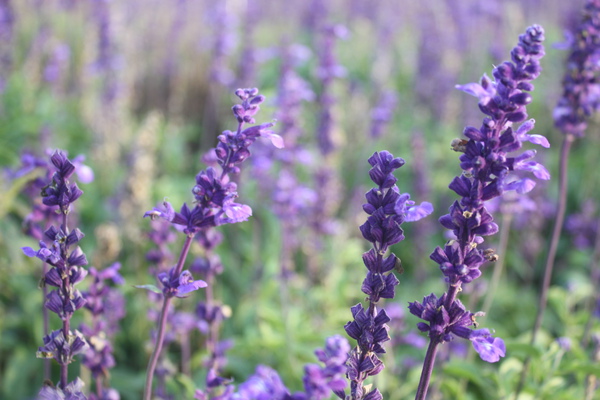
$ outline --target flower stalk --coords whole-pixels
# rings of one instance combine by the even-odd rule
[[[485,202],[500,196],[506,191],[513,190],[520,194],[530,191],[535,185],[534,181],[513,173],[517,171],[531,172],[539,179],[549,179],[549,173],[541,164],[529,160],[535,156],[535,151],[529,150],[511,158],[508,154],[521,148],[524,140],[547,147],[547,140],[541,136],[527,134],[534,126],[534,120],[527,121],[526,105],[533,100],[528,92],[534,89],[530,82],[539,76],[541,69],[539,61],[544,56],[544,30],[535,24],[519,37],[519,42],[511,53],[511,60],[503,63],[493,70],[493,80],[484,75],[480,84],[473,83],[456,87],[479,99],[479,107],[485,115],[481,128],[466,127],[463,133],[468,139],[455,139],[452,143],[452,150],[462,153],[460,160],[463,173],[452,181],[448,187],[462,198],[451,206],[448,214],[440,218],[441,225],[453,232],[454,238],[448,241],[445,246],[436,248],[429,258],[437,263],[448,285],[446,292],[439,298],[433,293],[424,297],[423,302],[413,302],[408,306],[411,313],[427,322],[418,323],[418,329],[429,334],[430,344],[427,351],[415,400],[425,400],[428,389],[438,346],[459,337],[470,340],[480,357],[487,362],[496,362],[506,354],[503,339],[493,337],[489,329],[477,329],[476,317],[485,315],[481,312],[473,313],[468,311],[457,297],[463,285],[471,282],[481,275],[480,267],[486,263],[495,261],[498,257],[493,249],[482,249],[478,247],[484,242],[483,237],[498,233],[498,227],[485,206]],[[513,130],[513,124],[520,122],[522,126]]]
[[[156,208],[145,213],[144,217],[155,219],[160,218],[183,228],[186,238],[176,266],[165,272],[159,273],[157,277],[162,286],[162,290],[153,285],[143,285],[137,287],[163,294],[163,303],[158,323],[158,334],[153,352],[148,363],[143,400],[152,400],[152,383],[156,366],[162,350],[167,326],[167,315],[173,297],[186,297],[194,291],[207,287],[207,282],[200,280],[194,280],[191,273],[183,268],[193,240],[198,233],[219,225],[246,221],[252,214],[251,207],[233,202],[238,197],[236,184],[230,180],[230,175],[240,173],[239,165],[250,156],[249,146],[260,137],[266,137],[278,148],[283,147],[283,140],[270,129],[275,123],[267,123],[253,126],[243,129],[244,125],[256,123],[253,117],[259,110],[259,105],[265,100],[264,96],[258,94],[258,89],[236,89],[236,94],[242,102],[232,107],[232,111],[238,122],[237,132],[226,131],[218,137],[219,143],[214,150],[221,172],[209,167],[196,175],[196,184],[192,190],[195,200],[195,207],[189,207],[185,202],[179,212],[175,212],[171,204],[165,200],[162,208]]]
[[[68,380],[68,365],[72,362],[75,355],[83,353],[88,349],[88,345],[80,331],[71,332],[71,319],[74,312],[86,304],[86,300],[75,287],[86,277],[87,271],[81,267],[87,264],[86,256],[78,246],[72,251],[72,246],[78,243],[84,236],[77,228],[70,230],[68,226],[68,216],[72,205],[83,193],[76,184],[70,182],[71,176],[75,173],[76,167],[62,152],[56,150],[51,157],[51,161],[55,169],[51,182],[42,188],[43,203],[49,207],[57,207],[61,216],[61,223],[59,227],[52,226],[44,232],[45,237],[51,241],[50,245],[43,241],[39,241],[40,249],[36,251],[29,247],[21,248],[26,256],[38,258],[53,267],[44,275],[42,284],[57,287],[46,296],[45,307],[59,316],[62,322],[62,329],[51,332],[44,337],[44,346],[39,347],[37,356],[41,358],[53,358],[60,364],[60,379],[58,388],[43,388],[40,395],[44,392],[53,391],[53,395],[58,396],[66,391],[71,390],[75,392],[80,388],[78,381],[70,384]]]

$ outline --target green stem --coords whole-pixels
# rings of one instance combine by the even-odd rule
[[[168,311],[172,298],[171,296],[165,295],[159,320],[159,328],[155,347],[148,364],[146,376],[146,380],[143,400],[151,400],[152,394],[152,385],[154,374],[160,354],[162,350],[164,338],[166,330],[166,322]],[[179,276],[181,272],[189,251],[194,236],[187,235],[177,264],[175,268],[174,276]]]

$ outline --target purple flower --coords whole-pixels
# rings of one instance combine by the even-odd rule
[[[169,273],[163,272],[158,275],[159,280],[163,286],[163,292],[165,296],[174,296],[182,298],[199,289],[207,286],[206,282],[202,280],[194,280],[190,272],[186,270],[182,271],[180,275],[176,276],[175,273],[176,272],[175,268],[171,268]]]
[[[481,275],[479,268],[486,260],[476,249],[462,249],[458,242],[452,242],[444,247],[443,251],[440,247],[436,248],[430,256],[431,259],[439,264],[442,272],[447,278],[447,280],[457,280],[467,284]],[[464,254],[465,250],[468,253]]]
[[[37,251],[29,247],[22,247],[24,254],[30,257],[36,257],[49,264],[62,270],[68,268],[67,265],[73,267],[87,265],[87,260],[85,255],[79,247],[75,248],[65,260],[62,255],[67,252],[68,247],[79,242],[85,235],[77,228],[66,234],[62,227],[60,230],[52,226],[44,233],[46,237],[53,241],[49,247],[44,241],[39,241],[40,249]],[[50,270],[49,274],[56,274],[59,272]]]
[[[476,352],[480,355],[481,359],[490,363],[498,362],[500,358],[505,356],[506,350],[504,342],[501,338],[493,338],[485,328],[480,331],[487,331],[487,335],[482,336],[478,336],[473,333],[470,339]]]
[[[463,131],[468,140],[453,145],[455,150],[464,153],[459,157],[464,174],[454,179],[449,187],[462,198],[453,204],[448,214],[441,217],[440,222],[446,229],[451,229],[458,240],[457,244],[449,244],[443,251],[438,247],[430,257],[437,262],[451,284],[458,282],[468,282],[479,276],[478,270],[484,260],[483,250],[478,249],[471,244],[481,241],[480,237],[494,234],[499,230],[483,203],[499,196],[506,190],[515,190],[521,193],[531,190],[536,183],[530,179],[517,177],[517,180],[508,180],[511,171],[530,171],[539,179],[550,179],[548,171],[540,164],[530,160],[536,153],[532,149],[510,158],[509,153],[521,148],[523,139],[544,146],[548,144],[544,137],[527,134],[533,128],[534,120],[527,120],[526,105],[532,100],[527,91],[534,89],[530,81],[536,78],[541,70],[539,59],[545,54],[541,43],[544,39],[542,27],[532,25],[520,38],[519,44],[511,51],[512,61],[506,61],[493,70],[494,81],[484,75],[480,84],[471,84],[457,87],[478,97],[480,109],[487,115],[481,128],[468,127]],[[526,121],[515,131],[512,123]]]
[[[75,286],[85,278],[87,271],[81,267],[87,264],[87,258],[79,246],[72,250],[72,246],[78,243],[84,236],[77,228],[70,230],[67,223],[71,204],[80,197],[83,192],[75,184],[71,184],[69,180],[76,171],[76,166],[60,151],[55,151],[50,158],[55,170],[51,183],[42,188],[43,203],[51,207],[57,205],[60,211],[61,223],[59,228],[52,226],[43,233],[51,242],[50,246],[40,239],[40,247],[37,251],[29,247],[23,247],[22,251],[29,257],[36,257],[53,267],[43,277],[43,284],[57,288],[47,294],[44,285],[45,303],[45,308],[57,314],[62,321],[62,328],[44,336],[44,346],[39,348],[38,356],[44,358],[54,358],[61,366],[61,388],[67,391],[68,364],[72,362],[73,356],[83,352],[88,346],[84,338],[79,332],[71,333],[70,326],[70,321],[74,312],[86,304],[86,300]],[[49,392],[58,395],[63,392]]]
[[[568,337],[560,337],[556,339],[556,341],[561,349],[567,352],[571,350],[572,346],[572,340]]]
[[[83,391],[84,382],[80,378],[76,378],[76,380],[70,383],[63,389],[56,387],[45,385],[40,391],[37,396],[36,400],[88,400]]]
[[[485,206],[485,202],[501,195],[504,191],[511,190],[524,193],[533,187],[534,181],[527,179],[507,179],[518,170],[532,172],[538,179],[550,179],[547,171],[541,164],[529,160],[536,154],[532,149],[514,157],[509,154],[521,148],[523,139],[545,146],[545,139],[527,134],[533,128],[533,120],[526,121],[528,117],[526,107],[533,99],[529,93],[534,88],[531,81],[538,77],[541,71],[540,60],[544,54],[544,29],[535,24],[519,37],[519,43],[511,51],[511,61],[506,61],[494,68],[491,79],[485,74],[479,84],[458,85],[458,88],[478,98],[480,110],[486,115],[480,128],[466,127],[463,132],[467,139],[455,139],[452,143],[452,149],[461,153],[460,162],[463,173],[448,185],[461,199],[453,203],[448,213],[440,218],[441,225],[453,232],[454,236],[443,248],[437,247],[429,257],[435,261],[446,278],[448,289],[440,298],[433,294],[425,297],[422,303],[414,302],[409,304],[409,312],[425,321],[418,324],[418,329],[429,334],[430,342],[416,397],[423,400],[426,396],[435,359],[435,350],[439,344],[450,341],[456,336],[471,340],[482,359],[494,363],[506,354],[502,339],[492,338],[488,329],[472,330],[471,326],[476,326],[475,317],[482,314],[469,312],[456,297],[462,289],[462,285],[472,281],[481,275],[480,267],[486,262],[497,259],[494,250],[478,248],[484,241],[483,237],[497,233],[498,227]],[[524,127],[513,130],[513,124],[523,122]]]
[[[269,367],[262,365],[257,366],[254,374],[246,381],[239,385],[237,393],[229,398],[233,400],[284,400],[289,392],[283,383],[277,372]]]
[[[587,121],[593,113],[600,108],[600,84],[597,79],[600,63],[600,2],[596,0],[587,0],[585,5],[582,22],[574,32],[569,32],[570,40],[570,52],[567,62],[567,69],[563,81],[563,94],[553,113],[555,124],[564,134],[569,134],[579,137],[583,137],[587,126]]]
[[[347,375],[351,382],[350,395],[353,399],[382,399],[378,389],[366,390],[362,382],[369,376],[378,374],[384,367],[378,355],[385,353],[383,343],[390,340],[387,323],[391,320],[384,309],[378,310],[376,305],[381,298],[395,298],[395,288],[400,282],[392,272],[399,265],[399,261],[393,253],[386,257],[385,254],[390,246],[404,239],[403,231],[400,226],[405,221],[405,215],[413,205],[408,194],[400,194],[395,184],[397,180],[392,172],[404,165],[404,160],[396,157],[387,151],[373,153],[368,162],[372,167],[369,172],[371,179],[377,186],[366,193],[367,203],[363,205],[363,209],[369,216],[364,224],[359,227],[364,238],[374,246],[363,254],[363,261],[367,269],[367,275],[362,284],[362,291],[368,295],[369,306],[366,310],[360,303],[351,308],[353,319],[344,326],[347,334],[357,341],[357,347],[351,351],[347,364]],[[430,204],[414,214],[427,214],[433,210]],[[341,398],[345,397],[344,391],[337,390],[336,394]]]
[[[393,90],[387,90],[382,93],[376,107],[371,112],[371,138],[379,138],[382,134],[386,124],[390,122],[393,117],[393,113],[397,105],[398,100],[397,95]]]
[[[220,173],[212,166],[196,175],[196,185],[191,189],[196,201],[193,209],[184,203],[179,212],[175,212],[171,204],[165,201],[162,208],[155,208],[143,215],[152,219],[161,218],[175,225],[181,226],[187,237],[177,264],[167,272],[158,273],[158,280],[163,286],[162,290],[153,285],[142,285],[137,287],[163,294],[163,305],[159,320],[159,334],[156,340],[156,346],[148,364],[144,398],[149,399],[152,395],[152,382],[166,333],[167,316],[166,311],[173,297],[185,297],[194,291],[209,285],[203,280],[195,280],[188,270],[182,270],[194,238],[198,233],[219,225],[246,221],[252,214],[250,207],[233,201],[237,198],[237,185],[230,181],[230,174],[240,173],[239,165],[250,155],[249,146],[260,137],[266,137],[277,147],[283,147],[283,140],[270,129],[275,123],[267,123],[244,128],[245,124],[255,124],[254,117],[259,110],[259,105],[265,100],[264,96],[258,94],[258,89],[239,89],[235,92],[242,102],[231,108],[238,124],[236,132],[226,131],[218,137],[219,143],[212,153],[221,169]],[[212,353],[210,370],[214,372],[214,379],[210,378],[211,385],[220,385],[224,383],[218,376],[217,356],[214,351],[215,335],[210,335]],[[210,241],[207,235],[201,238],[201,242]],[[207,394],[201,391],[196,394],[201,398]],[[159,256],[165,255],[162,250]]]
[[[71,363],[73,360],[73,356],[83,353],[87,350],[89,345],[81,333],[77,330],[73,333],[69,332],[69,338],[66,340],[62,330],[55,330],[43,338],[44,346],[38,347],[37,358],[54,358],[59,364],[63,365]]]
[[[259,111],[259,104],[265,100],[264,96],[258,94],[258,89],[236,89],[236,94],[243,102],[233,107],[233,113],[238,122],[238,129],[236,133],[226,131],[218,137],[219,143],[215,150],[217,160],[222,169],[220,175],[212,166],[201,172],[196,176],[196,185],[191,190],[196,200],[196,205],[191,209],[184,203],[179,213],[175,211],[169,202],[163,201],[164,209],[156,208],[145,213],[143,217],[150,217],[151,219],[162,218],[176,225],[184,226],[184,233],[193,236],[201,230],[220,225],[246,221],[253,213],[249,206],[233,202],[237,195],[237,185],[229,180],[229,174],[239,173],[240,169],[237,165],[243,162],[250,155],[249,146],[259,137],[268,137],[276,147],[283,147],[282,138],[269,129],[275,124],[269,123],[253,126],[242,130],[244,123],[255,123],[253,116]]]
[[[420,323],[416,326],[423,332],[428,332],[429,336],[432,340],[437,340],[441,343],[452,341],[455,336],[471,340],[475,349],[480,355],[482,359],[488,362],[496,362],[505,355],[505,346],[502,338],[493,338],[488,329],[483,329],[473,330],[468,327],[477,325],[475,317],[483,315],[483,313],[478,313],[474,314],[466,310],[463,304],[459,300],[455,300],[448,309],[445,305],[447,294],[438,299],[433,293],[424,298],[422,303],[416,302],[409,303],[409,309],[412,314],[428,322],[429,323]]]
[[[274,123],[266,123],[257,125],[241,130],[245,123],[255,124],[255,121],[253,117],[260,109],[259,105],[266,100],[264,96],[258,94],[258,89],[254,88],[252,89],[237,89],[236,94],[243,102],[232,107],[233,115],[238,119],[238,128],[236,133],[228,131],[223,132],[218,138],[220,142],[215,150],[218,161],[225,173],[237,173],[240,169],[235,166],[250,156],[249,147],[258,137],[265,137],[271,140],[272,144],[278,148],[284,148],[283,139],[268,128],[274,127]]]
[[[332,108],[335,103],[335,99],[332,93],[332,85],[335,78],[344,76],[346,72],[344,67],[338,64],[334,52],[335,44],[338,38],[343,38],[347,35],[347,30],[344,26],[338,25],[328,25],[322,29],[322,36],[318,51],[319,65],[316,73],[317,77],[320,81],[322,89],[317,98],[320,111],[318,122],[317,135],[319,147],[321,154],[326,155],[330,153],[334,150],[334,144],[332,136],[333,124],[333,115]]]
[[[395,208],[396,213],[405,215],[405,222],[413,222],[418,221],[424,218],[432,213],[434,209],[432,204],[425,201],[418,205],[413,201],[409,200],[411,195],[407,194],[403,194],[396,203]]]
[[[69,179],[75,171],[75,166],[61,151],[56,151],[51,157],[51,163],[55,166],[56,171],[52,178],[52,183],[42,189],[43,203],[48,206],[59,206],[63,213],[67,213],[70,205],[80,197],[83,193],[75,184],[70,184]]]
[[[347,370],[346,363],[350,350],[350,345],[346,339],[338,335],[326,339],[326,348],[316,350],[315,353],[320,361],[325,364],[325,368],[315,364],[306,365],[304,369],[305,373],[303,380],[305,391],[304,395],[306,400],[317,400],[328,399],[332,392],[343,394],[347,383],[344,376]],[[297,393],[294,398],[299,400],[303,397]]]
[[[108,371],[115,366],[115,362],[111,340],[118,329],[118,323],[125,315],[124,297],[120,292],[109,286],[108,281],[121,285],[125,281],[119,273],[120,263],[115,263],[100,271],[93,267],[89,271],[94,280],[87,291],[83,295],[86,300],[86,307],[93,316],[91,325],[81,325],[81,330],[89,339],[89,348],[84,354],[82,362],[91,372],[97,386],[103,384],[102,387],[97,387],[97,392],[106,394],[100,400],[105,400],[113,398],[119,399],[118,391],[107,387]]]

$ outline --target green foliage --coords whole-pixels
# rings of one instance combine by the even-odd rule
[[[229,89],[209,79],[210,54],[198,50],[198,41],[214,34],[202,23],[185,26],[177,53],[185,60],[170,81],[161,74],[168,48],[156,48],[170,29],[167,18],[173,10],[165,3],[156,10],[143,9],[138,19],[126,20],[126,8],[119,8],[131,29],[122,26],[117,46],[124,54],[114,75],[123,82],[123,94],[112,105],[101,102],[104,77],[91,73],[98,35],[84,8],[67,11],[54,4],[42,9],[39,15],[16,5],[18,23],[11,68],[0,98],[0,165],[15,169],[24,148],[42,156],[48,147],[68,150],[70,155],[84,154],[97,175],[94,183],[82,187],[85,193],[74,212],[86,237],[80,244],[95,267],[104,267],[119,259],[123,264],[127,313],[114,344],[117,366],[110,374],[110,384],[119,390],[123,400],[139,399],[150,349],[149,334],[154,328],[147,315],[150,303],[146,289],[160,293],[148,271],[148,221],[141,218],[145,211],[166,198],[175,205],[193,201],[190,192],[204,152],[216,144],[216,135],[225,129],[234,129]],[[360,208],[369,185],[367,158],[376,150],[387,149],[408,162],[398,173],[400,191],[412,193],[419,182],[414,166],[419,160],[426,171],[429,199],[437,209],[430,219],[434,230],[418,236],[416,225],[406,226],[406,240],[392,248],[404,264],[396,299],[387,301],[401,304],[406,312],[404,329],[389,332],[394,339],[416,331],[417,320],[405,310],[408,301],[420,300],[429,293],[444,291],[440,272],[427,255],[446,240],[436,221],[456,198],[446,187],[459,171],[458,154],[450,150],[450,140],[461,136],[462,126],[481,124],[475,100],[451,92],[442,116],[416,95],[419,44],[414,33],[419,29],[419,7],[407,5],[392,44],[382,50],[380,27],[365,17],[350,25],[351,37],[337,46],[340,62],[347,67],[347,77],[334,83],[337,148],[331,162],[338,178],[337,187],[319,188],[339,197],[337,234],[318,238],[320,249],[310,248],[312,237],[300,236],[303,246],[294,254],[295,274],[283,283],[280,276],[283,239],[280,220],[274,215],[270,194],[263,191],[264,182],[254,182],[252,167],[242,173],[240,202],[250,204],[255,214],[249,222],[220,228],[226,239],[217,249],[225,269],[214,285],[215,297],[232,310],[221,331],[221,339],[234,339],[223,374],[241,383],[262,363],[276,368],[291,391],[302,389],[303,364],[317,362],[314,352],[329,335],[344,334],[343,325],[351,319],[349,307],[365,299],[359,288],[366,272],[360,256],[366,249],[357,227],[367,218]],[[600,377],[597,345],[589,338],[600,331],[600,322],[591,314],[590,299],[597,291],[588,276],[593,249],[577,249],[567,234],[561,240],[544,329],[534,346],[530,341],[549,229],[548,208],[552,209],[556,186],[555,181],[533,193],[540,209],[526,221],[514,221],[506,255],[506,270],[489,314],[478,321],[506,340],[507,356],[496,365],[454,353],[436,364],[431,399],[512,399],[527,357],[535,365],[518,400],[582,400],[588,376]],[[42,272],[39,260],[26,258],[19,248],[36,244],[21,231],[32,202],[21,191],[41,172],[36,170],[15,180],[0,180],[0,398],[21,400],[33,397],[43,382],[42,361],[35,358],[36,349],[42,344],[42,295],[37,286]],[[547,134],[554,148],[545,152],[549,169],[556,175],[559,134],[552,127],[551,115],[560,84],[563,55],[548,47],[543,73],[529,112],[537,121],[536,133]],[[424,351],[404,344],[387,348],[386,369],[374,382],[387,399],[409,399],[416,393]],[[574,145],[570,182],[568,214],[579,212],[584,201],[600,199],[596,171],[600,136],[592,134]],[[313,32],[289,25],[280,14],[260,22],[255,40],[263,48],[279,47],[282,34],[311,48],[313,54],[297,68],[319,95]],[[195,388],[204,386],[206,353],[203,334],[194,331],[192,338],[191,378],[179,372],[181,348],[173,343],[166,350],[166,357],[176,371],[166,387],[178,399],[192,399]],[[446,54],[457,74],[444,89],[480,78],[482,65],[490,71],[493,60],[486,53],[489,38],[482,36],[461,54]],[[67,43],[72,51],[67,72],[57,89],[41,77],[51,48],[38,49],[32,45],[46,31],[53,35],[50,43]],[[383,88],[397,91],[401,100],[382,138],[369,138],[370,111]],[[281,59],[274,57],[260,66],[256,84],[269,100],[260,112],[266,122],[275,115]],[[318,164],[326,162],[316,151],[315,133],[318,125],[318,105],[304,104],[301,142]],[[549,8],[538,12],[546,20],[549,42],[559,38],[558,12]],[[511,20],[521,10],[515,1],[502,35],[512,41],[523,27]],[[485,293],[485,287],[461,294],[474,312]],[[178,309],[193,312],[202,292],[174,302]],[[309,184],[316,165],[299,165],[298,179]],[[153,114],[161,116],[147,138],[140,139],[146,119]],[[414,133],[422,137],[427,146],[423,155],[414,153]],[[554,340],[562,336],[571,338],[572,348],[564,351]],[[101,236],[107,226],[118,227],[116,237]],[[436,18],[443,18],[445,8],[436,6]],[[76,361],[70,373],[76,377],[81,365]],[[90,318],[81,312],[73,326]],[[485,270],[482,281],[490,279],[492,266]],[[178,255],[181,237],[170,249]],[[51,328],[57,329],[59,321],[52,315]],[[146,162],[138,169],[133,168],[140,159]],[[269,178],[276,181],[278,170],[274,170]],[[142,144],[153,144],[142,154]]]

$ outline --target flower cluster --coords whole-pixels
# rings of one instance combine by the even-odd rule
[[[254,374],[236,388],[230,381],[216,376],[213,371],[208,371],[207,382],[212,383],[213,387],[224,386],[223,392],[213,398],[206,390],[196,390],[194,398],[200,400],[216,399],[223,400],[322,400],[330,398],[332,390],[339,398],[344,398],[344,390],[346,383],[344,377],[350,346],[347,340],[339,335],[335,335],[326,339],[325,348],[316,350],[315,355],[325,365],[309,364],[304,367],[305,373],[303,378],[304,390],[291,394],[276,371],[269,367],[262,365],[257,366]]]
[[[316,72],[317,77],[320,81],[322,90],[317,99],[321,111],[318,124],[317,137],[320,151],[325,156],[331,153],[335,147],[334,141],[332,137],[332,133],[334,121],[332,108],[335,103],[335,98],[332,92],[332,85],[336,77],[343,77],[346,73],[346,69],[337,62],[335,54],[335,44],[338,39],[343,39],[348,36],[348,31],[346,27],[342,25],[328,25],[322,28],[322,40],[319,46],[318,56],[319,58],[319,66]]]
[[[67,224],[67,217],[72,203],[78,199],[83,193],[75,183],[71,183],[69,179],[75,171],[76,167],[62,152],[57,151],[50,157],[56,171],[52,177],[52,181],[42,189],[43,202],[48,206],[57,206],[62,217],[62,225],[58,228],[52,226],[45,231],[45,237],[50,240],[50,244],[40,240],[40,249],[36,251],[29,247],[22,247],[23,252],[30,257],[36,257],[53,267],[43,277],[43,284],[57,288],[46,296],[45,307],[59,316],[63,324],[62,329],[54,331],[44,337],[44,346],[39,347],[38,357],[47,358],[54,358],[61,366],[60,388],[67,389],[68,366],[73,360],[73,356],[85,352],[89,346],[78,330],[73,333],[70,329],[70,321],[74,312],[86,304],[86,300],[75,286],[85,278],[87,272],[82,266],[87,264],[86,256],[78,246],[72,249],[84,236],[82,232],[77,229],[70,231]]]
[[[598,82],[598,73],[600,69],[600,43],[597,39],[600,35],[600,0],[587,0],[584,9],[583,20],[574,32],[567,32],[568,40],[565,49],[571,49],[566,66],[567,70],[563,80],[563,94],[553,113],[555,124],[563,133],[573,135],[577,137],[583,137],[587,126],[587,119],[600,108],[600,82]]]
[[[447,294],[439,298],[434,294],[425,297],[422,304],[418,302],[409,303],[409,309],[412,314],[419,316],[428,323],[421,322],[417,326],[420,331],[429,333],[430,337],[440,338],[444,342],[448,342],[452,340],[454,335],[466,339],[470,339],[483,360],[490,362],[497,362],[501,356],[504,356],[505,348],[503,341],[498,338],[492,338],[489,329],[483,329],[473,330],[468,327],[474,325],[475,317],[482,315],[482,313],[472,313],[466,310],[460,300],[455,300],[448,310],[445,305]]]
[[[398,95],[392,90],[386,90],[381,93],[377,104],[370,112],[371,121],[370,126],[370,134],[372,138],[376,139],[381,137],[387,124],[392,120],[394,114],[393,114],[398,102]]]
[[[237,195],[237,185],[230,181],[228,174],[236,174],[240,172],[238,165],[250,156],[249,146],[259,137],[269,138],[274,145],[279,148],[283,147],[282,138],[269,129],[275,124],[271,122],[253,126],[242,130],[244,123],[255,123],[253,116],[258,112],[260,103],[265,100],[264,96],[258,94],[258,89],[237,89],[236,94],[243,102],[234,106],[231,110],[238,121],[237,132],[226,131],[218,137],[219,143],[215,150],[218,163],[222,169],[220,175],[214,168],[210,167],[200,172],[196,177],[196,184],[192,190],[197,204],[191,210],[184,202],[180,212],[175,212],[171,204],[165,201],[163,209],[156,208],[146,213],[144,217],[156,218],[160,217],[176,225],[183,226],[186,234],[192,236],[203,229],[224,224],[246,221],[252,212],[249,206],[233,202]]]
[[[76,380],[70,383],[63,389],[54,387],[50,385],[45,385],[40,391],[37,398],[39,400],[87,400],[87,397],[83,393],[83,389],[84,383],[79,377]],[[108,399],[106,400],[118,400],[118,398]]]
[[[469,283],[481,275],[480,267],[486,262],[498,259],[494,250],[477,248],[483,241],[482,237],[495,234],[499,229],[484,203],[512,189],[520,194],[530,191],[536,184],[532,179],[519,177],[511,178],[511,171],[531,171],[538,179],[549,179],[549,173],[541,164],[530,160],[536,154],[533,149],[516,156],[509,156],[510,153],[520,149],[523,141],[546,145],[547,141],[542,136],[526,134],[533,128],[534,120],[527,121],[526,105],[533,99],[528,92],[533,90],[532,80],[538,77],[541,70],[539,61],[544,54],[544,30],[535,24],[519,37],[519,43],[511,52],[512,61],[506,61],[493,70],[494,81],[484,75],[480,84],[473,83],[456,87],[479,98],[479,107],[486,116],[480,129],[466,126],[463,134],[469,139],[457,139],[452,143],[453,150],[463,153],[460,157],[463,174],[453,180],[448,187],[462,198],[451,206],[448,214],[441,217],[439,222],[446,228],[452,230],[455,237],[444,246],[435,249],[430,258],[438,264],[448,283],[448,291],[440,298],[432,294],[424,298],[423,302],[410,303],[409,311],[426,322],[418,325],[419,330],[429,333],[430,343],[417,398],[423,398],[426,392],[437,345],[451,340],[456,336],[471,340],[475,349],[485,361],[494,362],[506,353],[502,339],[492,338],[489,330],[468,328],[477,325],[475,319],[480,313],[470,313],[456,297],[463,283]],[[512,124],[524,122],[517,130],[513,129]]]
[[[294,395],[294,400],[319,400],[328,399],[332,391],[338,395],[338,397],[343,398],[344,390],[347,384],[345,377],[347,370],[346,363],[350,350],[350,346],[347,340],[339,335],[327,338],[325,349],[317,349],[315,353],[317,357],[326,366],[322,367],[316,364],[309,364],[304,367],[305,373],[303,380],[305,391],[304,393]]]
[[[193,209],[184,203],[179,212],[175,212],[171,204],[165,201],[162,208],[155,208],[144,215],[154,220],[159,217],[175,225],[182,226],[187,237],[176,265],[169,270],[160,272],[157,277],[162,286],[162,290],[153,285],[141,285],[136,287],[163,294],[163,304],[158,323],[158,329],[155,347],[148,366],[144,396],[145,400],[152,398],[152,381],[160,356],[166,335],[167,318],[171,299],[175,297],[185,297],[192,292],[209,285],[203,280],[194,280],[191,272],[182,269],[194,238],[198,233],[219,225],[244,221],[253,213],[249,206],[233,202],[237,196],[237,185],[230,181],[230,174],[236,174],[240,172],[239,166],[250,154],[249,148],[259,136],[269,138],[275,147],[283,147],[282,138],[269,129],[275,124],[269,123],[243,128],[246,123],[255,123],[254,116],[259,110],[259,105],[265,100],[264,96],[258,94],[258,89],[239,89],[235,92],[242,102],[231,109],[238,122],[237,132],[226,131],[218,137],[219,143],[214,151],[221,173],[211,166],[196,176],[196,185],[191,189],[196,201]],[[161,251],[160,258],[164,256]]]
[[[350,398],[354,400],[365,399],[374,400],[383,399],[378,389],[369,390],[362,385],[366,377],[378,374],[384,366],[378,355],[385,353],[382,344],[390,339],[386,323],[391,321],[384,309],[377,310],[376,305],[381,298],[394,298],[395,287],[400,282],[391,271],[397,267],[399,260],[393,253],[384,258],[389,247],[404,239],[401,224],[407,219],[407,215],[412,216],[407,220],[416,220],[432,212],[432,204],[426,203],[415,207],[408,194],[400,194],[395,184],[397,180],[392,172],[404,165],[404,160],[396,157],[386,151],[372,154],[368,161],[372,167],[369,173],[371,180],[378,186],[366,193],[367,203],[363,205],[363,209],[369,216],[367,220],[360,228],[363,237],[372,243],[373,248],[363,254],[363,261],[367,269],[367,275],[362,284],[362,291],[368,295],[369,306],[366,310],[360,302],[351,308],[353,319],[344,326],[348,335],[357,341],[358,346],[351,351],[347,365],[347,375],[351,382]],[[344,392],[336,392],[340,398],[344,398]]]

